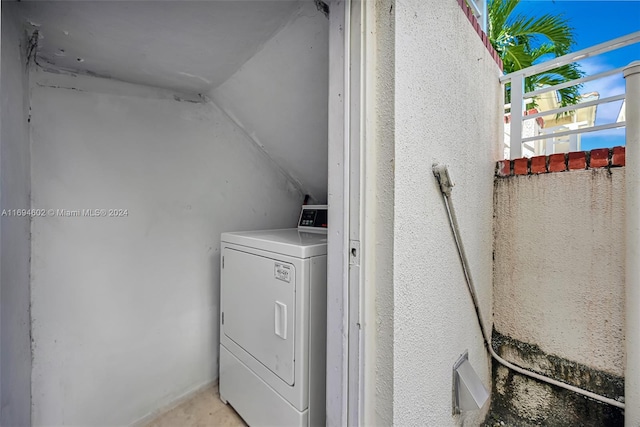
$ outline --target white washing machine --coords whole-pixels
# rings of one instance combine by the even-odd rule
[[[228,233],[221,235],[221,281],[220,358],[219,390],[221,399],[232,406],[250,426],[325,426],[326,297],[326,267],[327,235],[326,206],[303,206],[297,229],[289,229]]]

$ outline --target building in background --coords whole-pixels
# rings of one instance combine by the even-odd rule
[[[523,121],[522,137],[527,138],[539,135],[547,135],[591,127],[595,125],[597,109],[596,105],[580,108],[578,103],[577,109],[563,114],[554,114],[537,116]],[[530,157],[540,155],[547,155],[581,150],[581,133],[525,142],[522,151],[524,157]],[[524,115],[536,115],[542,112],[554,110],[560,108],[560,104],[557,91],[549,91],[535,98],[535,108],[528,109]],[[504,153],[505,159],[509,157],[511,129],[511,114],[506,112],[504,131]],[[596,100],[600,98],[599,92],[590,92],[580,96],[580,104]],[[510,109],[510,104],[506,104],[505,110]],[[524,102],[531,103],[533,99],[529,99]]]

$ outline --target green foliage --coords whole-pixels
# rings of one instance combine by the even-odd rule
[[[557,57],[569,53],[575,42],[573,29],[565,18],[548,14],[536,17],[532,17],[515,14],[514,10],[521,0],[488,0],[488,36],[492,45],[503,61],[505,73],[510,73],[544,61],[550,57]],[[544,86],[554,85],[580,78],[584,74],[575,62],[525,79],[525,91],[531,91]],[[558,90],[561,106],[574,105],[579,101],[579,92],[581,85]],[[511,95],[507,89],[507,103]]]

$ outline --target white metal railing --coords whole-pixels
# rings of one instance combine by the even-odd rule
[[[624,127],[627,122],[621,121],[598,125],[592,124],[587,127],[568,124],[565,128],[570,130],[553,129],[556,130],[544,132],[540,130],[532,135],[523,137],[523,123],[529,125],[538,117],[555,115],[612,102],[625,101],[626,94],[619,95],[582,102],[574,105],[525,115],[526,104],[543,94],[617,74],[621,75],[624,67],[618,68],[587,76],[557,85],[538,88],[529,92],[524,93],[524,82],[526,77],[533,76],[561,66],[628,46],[640,42],[640,31],[585,49],[572,53],[502,76],[499,81],[504,85],[511,84],[511,103],[505,105],[505,110],[510,109],[510,128],[508,134],[509,143],[505,150],[505,158],[518,158],[523,156],[523,150],[527,154],[551,154],[547,149],[554,144],[540,144],[545,153],[539,153],[530,142],[547,140],[576,135],[584,133]],[[569,148],[575,150],[575,144],[571,143]]]
[[[471,8],[474,15],[480,24],[483,31],[487,33],[488,14],[487,11],[487,0],[467,0],[467,1]]]

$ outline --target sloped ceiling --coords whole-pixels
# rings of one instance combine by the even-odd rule
[[[209,95],[297,184],[317,202],[327,202],[328,20],[313,0],[210,0],[206,1],[170,0],[35,1],[12,2],[27,29],[39,32],[37,61],[43,67],[112,78],[128,82],[171,89],[181,93]]]
[[[127,1],[103,1],[24,1],[17,4],[25,24],[39,31],[39,37],[37,57],[41,65],[52,64],[57,68],[109,77],[129,82],[167,88],[189,93],[205,93],[224,82],[288,21],[299,5],[298,0]]]
[[[327,202],[328,136],[328,19],[318,10],[313,2],[306,2],[284,28],[268,41],[260,51],[242,66],[240,70],[212,92],[213,100],[232,116],[269,155],[301,185],[302,189],[313,197],[316,202],[323,203]]]

